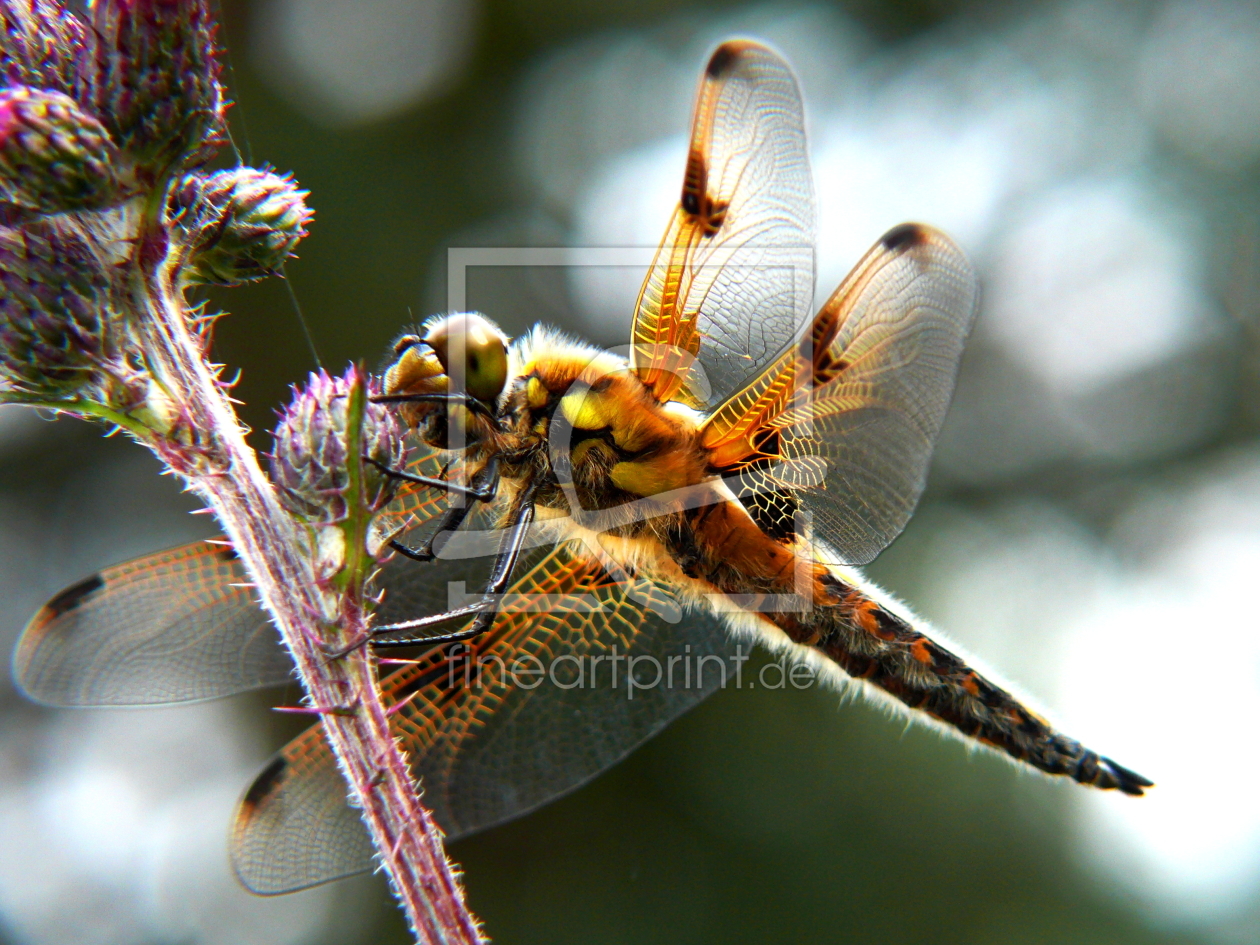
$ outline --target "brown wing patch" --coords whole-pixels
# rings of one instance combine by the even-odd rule
[[[58,594],[47,603],[30,623],[28,630],[35,634],[40,634],[53,622],[67,613],[81,606],[95,594],[106,586],[104,579],[99,573],[66,589]]]
[[[316,726],[294,740],[266,766],[246,791],[237,809],[230,835],[230,858],[237,876],[248,889],[260,895],[282,894],[371,869],[375,852],[357,810],[346,804],[346,789],[334,757],[323,736],[322,727]]]
[[[747,375],[760,371],[792,338],[812,294],[813,195],[806,151],[799,93],[790,70],[775,53],[756,42],[740,40],[723,43],[711,56],[697,95],[679,203],[639,294],[632,337],[631,368],[659,401],[678,400],[697,407],[722,398],[740,386]]]
[[[896,251],[907,246],[921,245],[931,239],[931,231],[922,225],[915,223],[905,223],[892,228],[881,239],[881,243],[887,251]]]
[[[767,470],[773,488],[796,492],[836,563],[865,564],[901,532],[924,487],[928,460],[951,397],[962,348],[976,311],[976,276],[960,250],[944,234],[919,224],[904,224],[888,232],[863,258],[822,307],[807,330],[763,372],[714,411],[701,429],[701,444],[711,451],[710,463],[717,472],[734,471],[754,466]]]
[[[697,405],[698,399],[684,390],[690,369],[699,351],[698,312],[684,312],[685,285],[688,258],[705,231],[698,212],[692,213],[681,207],[676,212],[650,271],[663,270],[663,277],[658,284],[645,283],[641,290],[639,302],[640,317],[636,319],[632,350],[640,379],[659,402],[682,399]],[[692,161],[689,157],[688,176],[692,174]],[[688,199],[685,185],[684,202]]]
[[[708,418],[701,430],[701,446],[711,451],[710,464],[720,470],[741,468],[759,461],[769,462],[778,458],[778,437],[772,422],[784,413],[792,399],[799,394],[799,378],[808,377],[808,366],[796,350],[786,354],[764,371],[746,387],[731,397]]]

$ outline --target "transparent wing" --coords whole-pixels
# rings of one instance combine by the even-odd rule
[[[924,488],[930,456],[953,393],[959,360],[978,305],[978,281],[964,254],[948,237],[928,227],[907,223],[890,231],[867,253],[819,312],[809,333],[758,377],[715,411],[702,429],[702,443],[713,451],[714,466],[737,473],[745,492],[789,499],[812,518],[813,531],[844,564],[867,564],[903,530]]]
[[[286,893],[369,870],[374,866],[374,848],[358,811],[347,804],[347,785],[322,734],[322,726],[316,726],[277,754],[249,787],[239,804],[230,839],[232,864],[241,883],[256,894],[269,895]]]
[[[292,664],[269,620],[257,605],[243,568],[231,548],[199,541],[104,570],[58,594],[31,619],[20,639],[14,659],[15,681],[34,700],[54,706],[131,706],[204,700],[288,681]]]
[[[204,540],[110,567],[58,594],[31,619],[21,637],[13,660],[16,683],[35,701],[63,707],[134,706],[199,701],[284,683],[290,679],[292,663],[268,617],[257,604],[245,571],[230,548]],[[389,509],[389,528],[422,524],[440,512],[449,501],[444,493],[431,489],[407,487]],[[432,450],[420,449],[408,468],[418,474],[437,476],[443,464]]]
[[[735,649],[719,620],[709,614],[681,611],[666,589],[641,578],[616,579],[575,541],[529,552],[491,630],[470,643],[435,650],[382,682],[388,704],[407,703],[393,718],[429,807],[448,837],[456,838],[517,816],[585,783],[722,684]],[[232,838],[234,864],[245,885],[257,892],[279,894],[371,868],[372,853],[357,812],[347,805],[345,788],[318,725],[294,741],[269,765],[242,801]],[[443,562],[390,575],[391,598],[381,620],[400,619],[446,607],[448,577],[467,578],[470,591],[476,587],[467,563]],[[643,688],[628,689],[625,673],[631,666]],[[658,667],[663,677],[651,687]]]
[[[755,42],[734,39],[717,47],[708,64],[698,93],[681,199],[640,292],[633,329],[632,367],[659,400],[682,399],[699,406],[720,402],[775,359],[795,339],[808,319],[813,291],[814,198],[805,140],[800,93],[790,68],[775,52]],[[703,372],[693,369],[697,357]]]

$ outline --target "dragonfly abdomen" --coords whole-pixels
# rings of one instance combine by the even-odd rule
[[[915,622],[880,602],[875,595],[838,576],[828,567],[764,533],[742,507],[728,501],[703,507],[689,516],[688,542],[674,536],[675,557],[690,576],[702,579],[781,629],[793,643],[815,650],[850,676],[878,688],[909,708],[921,712],[973,740],[1050,774],[1066,776],[1084,784],[1139,795],[1152,783],[1058,732],[1051,724],[1002,687],[989,680],[948,649],[931,639]],[[770,595],[791,599],[793,595],[809,595],[809,606],[778,609]]]
[[[801,614],[766,614],[797,643],[806,643],[838,665],[848,675],[877,687],[908,707],[924,713],[976,741],[1053,775],[1067,776],[1080,783],[1140,796],[1151,782],[1064,735],[1009,692],[985,678],[954,653],[932,640],[909,620],[886,607],[856,587],[845,584],[820,565],[814,609]]]

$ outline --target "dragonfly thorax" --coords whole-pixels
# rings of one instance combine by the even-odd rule
[[[544,452],[551,475],[574,485],[585,508],[606,508],[639,498],[654,496],[698,483],[708,475],[705,451],[699,447],[697,422],[687,413],[673,410],[659,403],[622,358],[539,331],[522,340],[519,349],[519,373],[513,378],[505,410],[522,445]]]

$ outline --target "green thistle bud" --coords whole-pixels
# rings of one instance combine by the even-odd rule
[[[205,161],[213,152],[223,131],[225,104],[219,78],[220,66],[214,41],[215,24],[209,0],[93,0],[90,6],[91,23],[80,81],[80,101],[89,102],[127,156],[134,162],[139,177],[157,179],[169,170]]]
[[[313,522],[334,523],[344,521],[352,512],[348,463],[363,455],[396,469],[405,461],[403,430],[388,407],[365,400],[360,444],[347,444],[351,391],[366,380],[358,368],[352,366],[343,377],[334,378],[322,371],[311,375],[305,388],[294,387],[294,397],[274,431],[274,447],[271,459],[271,475],[288,510]],[[393,495],[393,482],[370,464],[363,462],[363,505],[370,512],[380,511]],[[366,386],[367,397],[380,393],[375,380],[369,380]]]
[[[43,220],[20,228],[0,229],[0,375],[13,391],[41,399],[67,397],[99,378],[100,367],[108,358],[110,317],[108,276],[92,245],[67,220]]]
[[[298,189],[292,178],[264,169],[238,167],[209,175],[189,174],[172,193],[171,208],[189,248],[189,264],[184,276],[188,282],[230,286],[278,274],[300,240],[307,235],[306,226],[314,214],[303,201],[309,192]]]
[[[76,66],[84,48],[84,24],[56,0],[0,0],[0,77],[7,85],[26,85],[70,94],[74,93]]]
[[[0,195],[11,206],[45,214],[107,207],[119,201],[123,193],[116,173],[121,158],[106,129],[95,119],[83,112],[74,100],[59,92],[18,87],[0,90]]]

